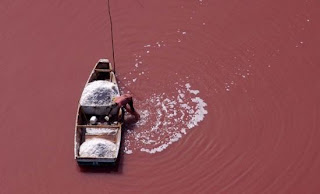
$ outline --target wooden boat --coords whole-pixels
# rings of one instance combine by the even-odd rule
[[[110,123],[103,119],[107,112],[109,108],[110,111],[110,105],[104,106],[82,106],[79,101],[77,114],[76,121],[75,131],[74,148],[74,155],[75,159],[79,165],[100,166],[108,164],[115,164],[117,160],[119,154],[121,138],[121,129],[123,121],[124,115],[123,109],[119,109],[117,120]],[[89,140],[93,138],[98,138],[107,140],[112,142],[116,145],[116,149],[112,152],[112,156],[106,157],[82,157],[79,152],[81,145],[87,140]],[[106,59],[100,59],[94,68],[86,84],[86,85],[91,82],[99,80],[103,80],[113,82],[117,86],[116,89],[120,95],[116,79],[111,63]],[[97,124],[90,124],[90,119],[93,115],[97,116],[98,120]],[[89,128],[90,130],[94,129],[95,133],[89,133]],[[106,128],[108,132],[104,132]]]

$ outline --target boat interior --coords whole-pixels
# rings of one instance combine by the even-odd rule
[[[121,126],[123,119],[123,110],[121,109],[118,110],[117,115],[114,115],[108,120],[105,119],[106,114],[94,114],[96,115],[86,113],[86,107],[79,106],[78,115],[76,123],[75,151],[76,157],[80,157],[79,152],[80,145],[87,140],[96,137],[105,139],[110,141],[120,146],[121,136]],[[116,83],[116,79],[114,74],[112,71],[111,63],[107,62],[101,62],[99,61],[91,75],[87,83],[98,80],[106,80],[111,82]],[[98,109],[103,109],[103,113],[111,112],[107,110],[112,108],[108,107],[92,107]],[[90,118],[95,116],[97,120],[95,124],[90,124]],[[91,130],[91,132],[88,131]]]
[[[121,120],[123,116],[122,112],[121,108],[118,113],[119,121],[112,122],[108,121],[105,120],[103,116],[97,116],[97,124],[92,125],[90,122],[89,118],[91,118],[91,116],[95,116],[97,115],[93,115],[85,114],[81,107],[79,107],[79,112],[77,120],[76,133],[76,156],[79,157],[79,149],[81,144],[87,140],[93,138],[100,138],[108,140],[118,145],[119,146],[121,139]],[[94,132],[90,132],[89,130],[93,130],[94,128]]]
[[[94,72],[92,72],[91,76],[88,81],[89,82],[90,82],[98,80],[106,80],[111,82],[116,83],[115,75],[114,74],[111,64],[108,62],[98,62],[94,70]]]

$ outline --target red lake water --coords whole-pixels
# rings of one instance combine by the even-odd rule
[[[298,193],[320,193],[320,140],[319,122],[320,110],[320,64],[319,46],[320,22],[319,1],[309,0],[273,0],[245,1],[200,0],[110,1],[114,36],[117,78],[122,92],[133,94],[135,107],[141,115],[139,123],[126,123],[120,161],[116,170],[84,170],[79,168],[73,157],[74,128],[78,102],[85,84],[94,65],[101,58],[112,59],[111,37],[107,1],[26,1],[22,0],[14,1],[2,0],[0,4],[0,100],[1,136],[0,185],[1,193],[79,193]]]

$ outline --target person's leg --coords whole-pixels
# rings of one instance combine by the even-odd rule
[[[114,122],[112,121],[116,121],[118,120],[118,116],[120,108],[117,104],[115,104],[111,106],[111,112],[110,110],[108,117],[109,115],[110,121]]]
[[[133,101],[132,97],[131,97],[128,103],[133,113],[134,111],[135,113],[135,110],[133,106]]]
[[[126,110],[128,112],[133,115],[134,115],[134,113],[131,108],[132,107],[129,108],[126,104],[124,107]]]
[[[132,114],[133,115],[134,115],[137,120],[140,119],[140,115],[136,112],[133,106],[133,102],[132,97],[131,97],[128,103],[130,107],[130,111],[129,109],[126,104],[126,107],[125,105],[126,110]]]

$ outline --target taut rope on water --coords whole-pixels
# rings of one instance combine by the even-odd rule
[[[112,20],[110,6],[110,0],[107,0],[108,4],[108,10],[110,22],[111,37],[112,45],[112,51],[113,59],[114,69],[114,73],[116,70],[116,64],[115,59],[114,48],[113,33],[113,29]]]

